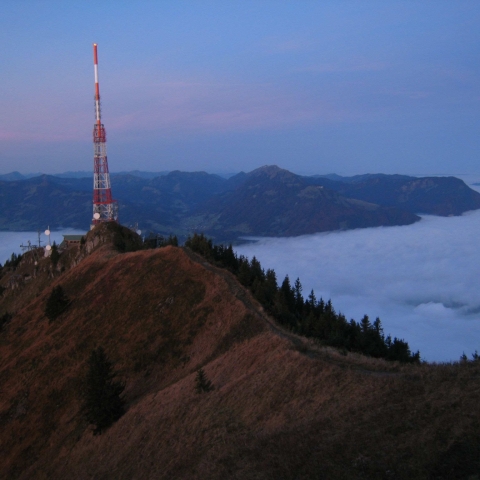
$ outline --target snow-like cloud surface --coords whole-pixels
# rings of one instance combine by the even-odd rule
[[[326,233],[290,238],[277,238],[261,239],[255,243],[237,247],[237,253],[258,258],[264,268],[274,268],[280,282],[287,273],[293,281],[299,276],[306,296],[312,288],[318,297],[331,298],[335,308],[349,317],[358,320],[366,313],[373,319],[377,316],[381,318],[385,332],[408,341],[413,351],[419,349],[422,357],[428,361],[458,360],[462,352],[469,354],[480,348],[480,296],[478,290],[480,275],[480,250],[477,245],[480,234],[480,211],[466,213],[462,216],[448,218],[425,216],[416,224],[404,227],[385,227]]]

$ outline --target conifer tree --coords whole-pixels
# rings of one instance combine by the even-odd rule
[[[8,312],[6,312],[6,313],[0,316],[0,331],[2,331],[5,326],[10,322],[13,317],[13,315]]]
[[[295,307],[296,313],[301,314],[303,313],[304,303],[304,301],[302,293],[302,286],[299,278],[297,278],[294,285]]]
[[[58,251],[58,248],[55,242],[54,241],[51,250],[50,259],[55,268],[60,258],[60,255]]]
[[[201,367],[197,372],[195,389],[198,394],[211,391],[215,388],[214,387],[210,380],[208,380],[204,371]]]
[[[45,314],[50,322],[56,319],[60,315],[64,312],[70,303],[69,299],[65,294],[63,288],[59,285],[54,287],[47,301],[45,309]]]
[[[238,278],[241,284],[248,287],[252,285],[253,281],[252,270],[251,272],[250,266],[248,261],[242,261],[239,268]]]
[[[93,350],[88,361],[88,370],[85,381],[85,388],[83,393],[84,401],[82,409],[87,420],[91,424],[95,425],[94,435],[99,434],[110,426],[124,414],[125,410],[124,406],[125,402],[121,394],[124,391],[125,383],[114,380],[117,374],[113,369],[113,365],[108,359],[103,348],[99,347]]]

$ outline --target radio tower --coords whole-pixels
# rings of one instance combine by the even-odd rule
[[[95,112],[96,120],[93,131],[94,153],[94,178],[93,201],[93,211],[92,228],[99,223],[118,220],[118,205],[116,201],[112,199],[111,187],[106,150],[106,135],[104,126],[101,121],[100,95],[99,90],[98,67],[97,44],[93,44],[95,84]]]

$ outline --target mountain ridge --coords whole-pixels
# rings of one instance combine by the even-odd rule
[[[408,212],[402,212],[363,201],[342,196],[333,191],[322,186],[311,185],[307,179],[275,166],[265,166],[247,174],[245,180],[236,189],[225,192],[220,200],[213,198],[205,204],[202,211],[213,218],[213,223],[209,225],[208,217],[204,219],[205,225],[202,231],[217,238],[223,230],[236,235],[275,236],[292,236],[334,230],[383,225],[407,225],[419,220],[419,217]]]
[[[112,176],[112,194],[119,201],[121,221],[128,225],[138,224],[142,231],[153,231],[164,235],[175,234],[181,239],[201,230],[221,241],[236,242],[241,235],[267,235],[271,236],[296,235],[341,229],[410,224],[419,219],[417,213],[441,215],[458,215],[468,210],[480,208],[480,195],[455,177],[429,177],[419,178],[400,175],[368,174],[338,180],[320,176],[304,177],[270,164],[248,173],[241,172],[228,178],[201,172],[173,172],[152,178],[143,178],[131,174]],[[0,230],[36,230],[47,225],[54,229],[68,227],[88,229],[91,215],[91,178],[65,178],[44,175],[25,180],[0,181]]]
[[[227,271],[219,269],[188,250],[174,247],[118,254],[114,240],[100,227],[89,233],[84,247],[74,247],[63,252],[56,267],[48,258],[39,259],[37,266],[27,254],[16,273],[31,275],[20,287],[9,287],[0,298],[0,315],[12,304],[18,306],[11,321],[0,333],[0,378],[2,385],[0,404],[2,461],[0,465],[0,477],[13,479],[118,478],[213,479],[235,478],[256,479],[370,478],[427,479],[465,478],[478,472],[480,365],[477,361],[453,365],[401,365],[325,348],[276,326],[246,289]],[[102,344],[126,386],[126,414],[102,435],[95,436],[80,412],[82,380],[90,350]],[[45,303],[53,286],[61,285],[72,304],[59,318],[49,323],[44,316]],[[195,373],[201,366],[215,387],[212,392],[200,395],[195,392]]]

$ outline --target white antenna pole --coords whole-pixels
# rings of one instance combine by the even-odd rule
[[[50,255],[51,251],[51,245],[50,238],[51,232],[48,225],[47,230],[45,230],[45,235],[48,236],[48,243],[45,248],[45,255],[46,257]]]

